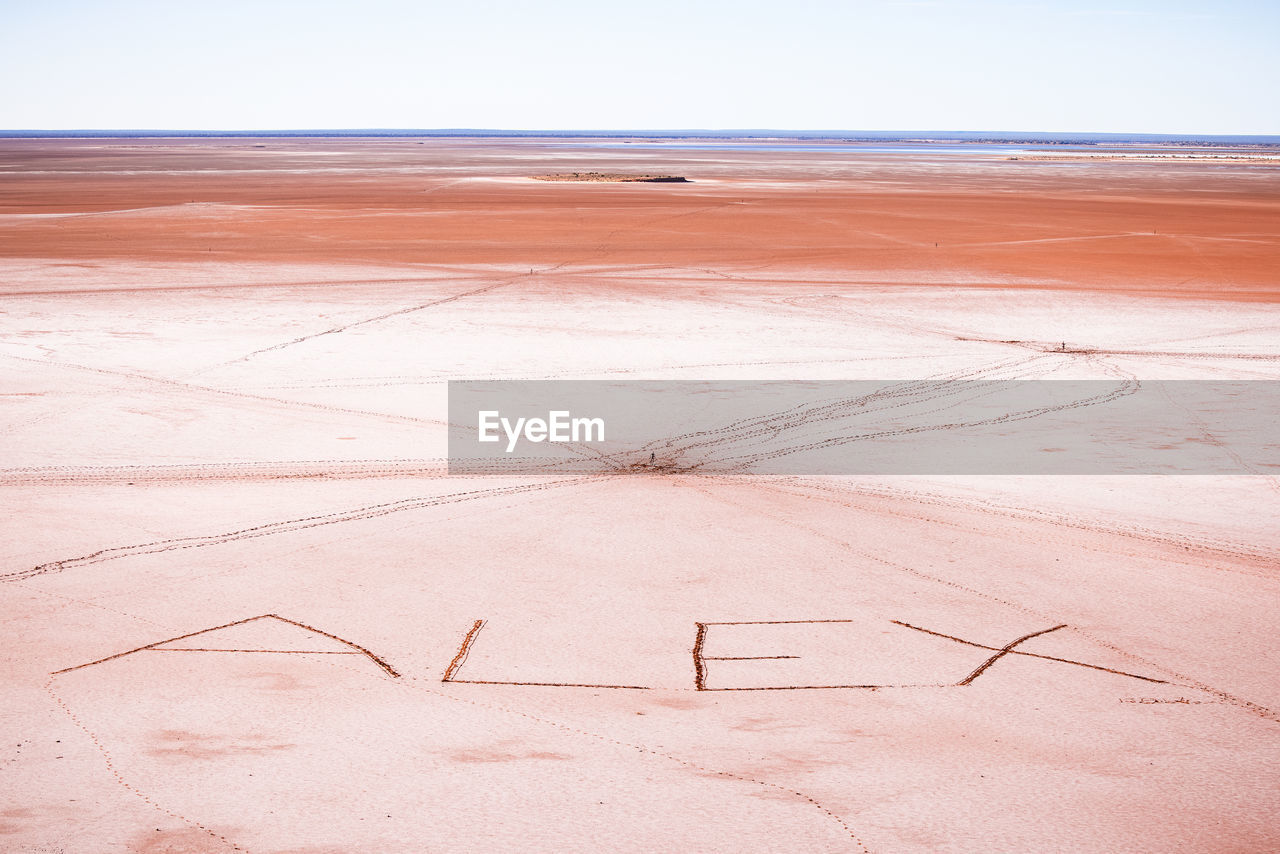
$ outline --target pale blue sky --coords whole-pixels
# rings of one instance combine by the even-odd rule
[[[1058,131],[1181,133],[1280,133],[1280,2],[1106,2],[931,2],[927,0],[614,2],[475,0],[471,2],[200,0],[0,0],[0,128],[263,129],[306,128],[497,128],[524,129],[723,128]]]

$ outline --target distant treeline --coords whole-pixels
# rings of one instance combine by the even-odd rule
[[[740,129],[730,130],[508,130],[459,128],[455,129],[304,129],[282,130],[168,130],[158,129],[0,130],[0,138],[19,139],[51,138],[60,139],[87,138],[125,139],[140,138],[501,138],[632,139],[800,140],[811,141],[1016,144],[1090,145],[1126,143],[1144,144],[1251,145],[1280,146],[1280,135],[1223,135],[1108,133],[965,132],[957,131],[867,131]]]

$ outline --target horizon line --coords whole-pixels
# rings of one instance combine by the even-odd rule
[[[849,139],[909,140],[916,141],[1040,140],[1103,139],[1115,141],[1243,141],[1247,140],[1280,143],[1280,133],[1225,133],[1113,131],[1062,131],[899,129],[691,128],[575,128],[545,129],[458,127],[454,128],[358,127],[332,128],[154,128],[0,128],[0,138],[86,138],[119,136],[190,137],[404,136],[585,137],[633,137],[638,138],[687,137]]]

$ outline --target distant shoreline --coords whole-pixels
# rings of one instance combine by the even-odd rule
[[[988,144],[1095,145],[1140,144],[1216,146],[1251,146],[1280,147],[1280,135],[1074,133],[919,131],[845,131],[823,130],[799,131],[767,130],[567,130],[397,129],[198,130],[14,129],[0,131],[0,139],[286,139],[361,138],[384,139],[417,138],[550,139],[675,140],[727,140],[831,142],[856,143],[893,142],[919,144]]]

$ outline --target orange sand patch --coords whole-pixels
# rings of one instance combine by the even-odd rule
[[[1014,162],[984,154],[908,156],[881,153],[710,151],[581,148],[544,142],[332,140],[272,141],[264,148],[236,140],[88,141],[0,141],[6,183],[0,199],[0,257],[102,260],[380,264],[508,264],[518,267],[638,265],[705,268],[736,276],[753,270],[801,278],[816,272],[846,283],[972,285],[1259,301],[1280,300],[1280,171],[1269,167],[1188,162]],[[694,184],[530,182],[523,176],[589,170],[638,172],[688,175]]]

